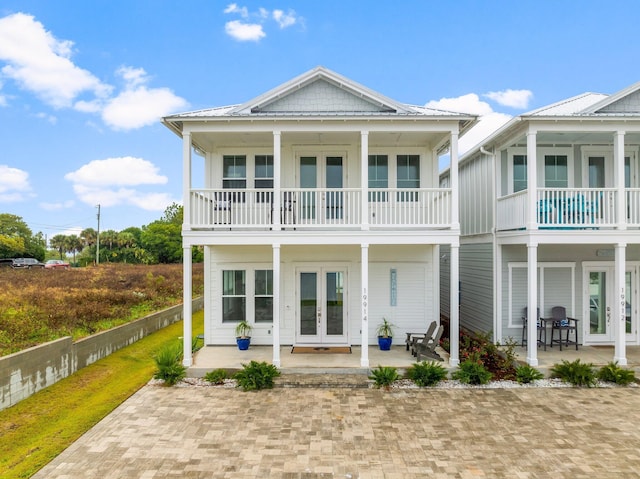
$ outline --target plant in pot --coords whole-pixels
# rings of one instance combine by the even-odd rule
[[[394,325],[388,322],[386,318],[383,318],[383,322],[379,325],[376,331],[378,338],[378,343],[381,350],[390,350],[391,344],[392,343],[393,329]]]
[[[235,329],[236,339],[237,345],[240,350],[248,350],[250,343],[250,334],[253,328],[247,321],[242,321],[237,324]]]

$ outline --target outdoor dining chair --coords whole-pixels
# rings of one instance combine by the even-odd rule
[[[567,347],[571,344],[575,344],[576,350],[578,350],[578,329],[577,327],[578,319],[567,317],[566,312],[566,308],[562,306],[556,306],[552,308],[551,323],[552,321],[551,336],[551,340],[550,344],[552,347],[554,343],[559,344],[560,350],[562,350],[563,342]],[[570,334],[575,334],[575,340],[569,340]],[[565,340],[562,339],[562,332],[566,332]],[[555,332],[558,331],[558,339],[555,339]]]

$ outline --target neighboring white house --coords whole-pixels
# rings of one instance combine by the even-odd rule
[[[396,340],[404,340],[404,332],[425,330],[430,321],[440,321],[439,247],[444,244],[452,251],[449,274],[453,284],[457,284],[459,235],[457,184],[457,139],[475,123],[477,117],[399,103],[320,66],[246,103],[173,115],[163,119],[164,124],[183,139],[184,242],[184,363],[191,366],[191,248],[203,245],[205,256],[205,344],[210,345],[235,345],[234,327],[242,319],[253,325],[252,344],[273,345],[273,365],[280,366],[280,345],[361,345],[361,366],[369,366],[368,345],[376,344],[375,329],[384,317],[396,325]],[[438,157],[448,150],[451,160],[451,187],[440,187]],[[451,317],[451,363],[458,364],[458,315]],[[455,305],[457,294],[448,300]]]
[[[640,345],[638,277],[640,272],[640,183],[638,176],[640,139],[640,87],[640,82],[613,95],[586,93],[516,117],[462,157],[459,166],[461,239],[460,256],[460,323],[465,328],[493,333],[497,342],[512,337],[521,342],[524,307],[533,312],[540,308],[540,316],[549,317],[553,306],[564,306],[569,316],[578,318],[578,341],[584,345],[615,344],[613,360],[626,365],[626,345]],[[528,321],[527,345],[536,345],[536,321]],[[444,311],[453,311],[456,306],[447,304],[449,285],[442,281],[442,305]],[[528,347],[527,360],[531,365],[538,365],[537,347]],[[445,171],[441,178],[441,185],[449,184],[453,172]],[[449,254],[444,249],[441,258],[445,265]]]

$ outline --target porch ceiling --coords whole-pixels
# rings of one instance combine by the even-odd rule
[[[222,133],[196,132],[192,136],[195,144],[206,150],[222,147],[273,147],[273,134],[269,132],[226,132]],[[382,132],[369,132],[369,147],[434,147],[448,138],[448,132],[418,132],[396,131],[386,131]],[[312,131],[305,131],[295,132],[283,131],[281,137],[282,144],[307,145],[360,145],[360,132]]]
[[[537,133],[536,141],[538,145],[542,146],[547,145],[578,145],[582,144],[589,145],[613,145],[613,132],[576,131],[550,132],[542,131]],[[640,145],[640,133],[635,132],[625,133],[625,144],[630,145]],[[522,134],[511,141],[509,146],[526,146],[526,135]]]

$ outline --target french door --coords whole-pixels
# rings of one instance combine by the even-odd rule
[[[585,321],[589,320],[585,332],[585,342],[590,343],[604,342],[609,343],[615,340],[614,322],[616,313],[615,294],[614,289],[615,271],[613,266],[590,266],[585,268],[585,294],[583,299],[585,308],[588,312],[584,315]],[[625,274],[625,333],[627,342],[636,340],[637,320],[635,313],[635,273],[634,268],[627,267]]]
[[[297,314],[296,343],[301,344],[330,344],[334,345],[347,344],[346,283],[346,269],[329,268],[302,268],[297,271]]]
[[[344,161],[343,156],[300,156],[299,161],[300,188],[306,191],[301,192],[300,205],[301,210],[300,214],[302,222],[316,222],[324,223],[343,219],[344,194],[341,190],[344,183]]]

